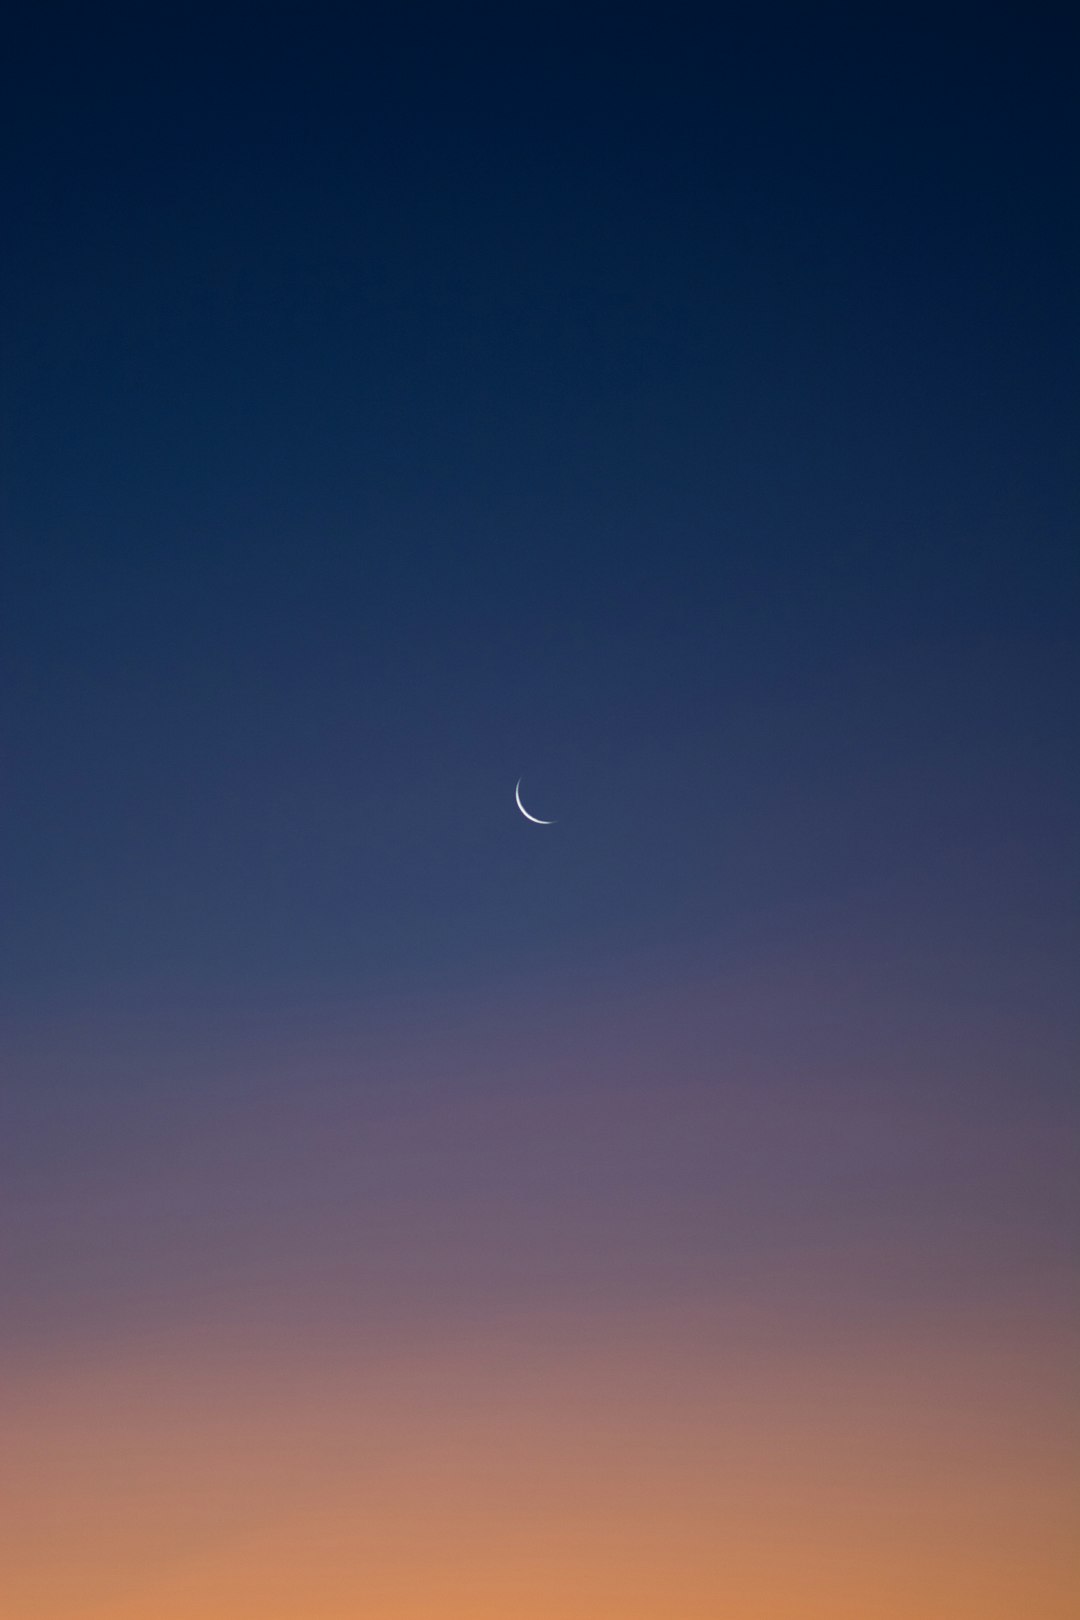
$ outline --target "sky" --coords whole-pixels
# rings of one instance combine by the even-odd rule
[[[1072,1620],[1080,1594],[1078,820],[1080,707],[1075,24],[1011,7],[968,21],[678,10],[224,6],[73,16],[22,6],[5,45],[0,480],[0,1605],[5,1620],[717,1620]]]

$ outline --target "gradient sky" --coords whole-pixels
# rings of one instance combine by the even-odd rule
[[[30,9],[6,39],[0,630],[0,1614],[26,1620],[1074,1620],[1080,1600],[1080,1026],[1077,963],[1080,690],[1075,27],[1021,14],[959,25],[645,14],[247,9],[225,6],[208,22],[186,11],[66,21]]]

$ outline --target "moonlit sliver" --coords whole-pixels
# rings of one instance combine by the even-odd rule
[[[531,822],[540,825],[553,825],[553,821],[538,818],[528,812],[522,802],[520,794],[521,778],[519,778],[515,788],[515,800],[517,805],[523,816]]]

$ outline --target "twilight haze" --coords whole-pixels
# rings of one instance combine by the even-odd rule
[[[56,18],[26,4],[5,37],[0,808],[0,1615],[17,1620],[1072,1620],[1080,1610],[1078,756],[1076,29],[1015,9],[972,26],[642,12],[237,7]]]

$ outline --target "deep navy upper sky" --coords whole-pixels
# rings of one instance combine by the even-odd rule
[[[480,983],[549,970],[600,976],[625,959],[751,956],[764,940],[832,935],[986,990],[1066,982],[1076,906],[1077,285],[1075,36],[1021,16],[948,30],[938,23],[684,21],[666,9],[635,25],[619,13],[408,16],[377,26],[356,7],[322,20],[297,7],[272,16],[37,19],[9,37],[5,115],[2,904],[4,1001],[33,1006],[137,994],[243,999]],[[557,826],[528,827],[512,806],[519,775],[530,807]]]

